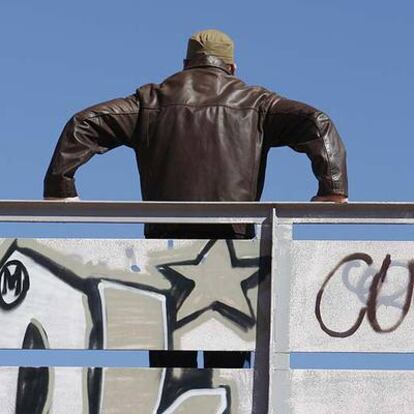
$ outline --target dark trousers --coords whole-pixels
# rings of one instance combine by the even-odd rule
[[[150,351],[149,354],[150,367],[172,367],[193,368],[197,368],[197,351]],[[245,365],[250,366],[250,352],[218,351],[207,351],[203,353],[204,359],[204,368],[243,368]]]

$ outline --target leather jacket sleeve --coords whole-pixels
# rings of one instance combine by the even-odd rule
[[[64,128],[58,142],[44,180],[44,197],[55,197],[60,198],[77,196],[74,175],[77,169],[96,154],[102,154],[121,145],[126,145],[132,147],[139,114],[139,102],[135,94],[128,97],[116,99],[93,106],[78,113],[71,118]]]
[[[335,194],[348,196],[348,189],[345,147],[333,123],[326,114],[306,104],[274,95],[266,113],[264,124],[264,135],[267,145],[271,147],[288,146],[298,152],[306,154],[311,161],[313,173],[319,182],[318,196]]]

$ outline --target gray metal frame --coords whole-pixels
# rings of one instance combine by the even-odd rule
[[[255,223],[260,224],[267,219],[271,220],[273,208],[277,211],[278,221],[284,220],[289,223],[301,224],[322,223],[373,223],[414,224],[414,203],[351,203],[343,205],[339,205],[332,203],[287,203],[229,202],[224,203],[212,202],[115,202],[91,201],[73,202],[51,201],[23,201],[5,200],[0,202],[0,222],[53,222],[92,223],[146,223],[150,222],[175,223]]]
[[[289,324],[290,282],[289,278],[284,277],[292,266],[291,259],[293,236],[293,224],[413,224],[414,203],[361,203],[342,205],[323,205],[319,203],[314,205],[310,204],[294,205],[290,213],[278,205],[273,208],[272,229],[272,262],[271,319],[269,353],[269,379],[268,414],[288,414],[293,411],[288,399],[291,394],[290,361],[290,351],[288,343],[289,333]]]
[[[341,205],[330,203],[260,203],[166,202],[96,202],[28,201],[0,201],[0,222],[24,222],[117,223],[252,223],[262,225],[262,240],[272,240],[265,243],[265,250],[272,253],[272,285],[270,298],[270,288],[261,301],[271,303],[265,310],[270,311],[270,335],[264,335],[266,344],[258,345],[256,363],[255,379],[262,382],[264,378],[269,378],[269,395],[260,394],[254,405],[254,413],[289,413],[289,407],[283,405],[285,400],[277,395],[289,395],[289,351],[283,340],[288,337],[287,307],[290,281],[283,277],[283,269],[290,266],[290,245],[293,239],[292,232],[294,224],[414,224],[414,203],[352,203]],[[276,370],[286,372],[285,377],[278,375],[278,382],[274,384],[272,373]]]

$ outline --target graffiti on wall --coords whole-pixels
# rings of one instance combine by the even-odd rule
[[[52,414],[73,413],[96,413],[117,414],[132,413],[155,414],[159,413],[168,414],[176,413],[185,414],[221,414],[226,413],[251,414],[252,406],[252,372],[248,370],[169,368],[101,368],[102,380],[99,407],[91,407],[87,398],[88,368],[53,367],[53,368],[26,368],[24,372],[25,378],[24,389],[21,382],[16,396],[16,387],[11,380],[20,377],[22,371],[17,368],[0,368],[0,397],[2,401],[2,414],[25,413],[48,413]],[[69,382],[78,377],[84,378],[84,384],[76,389],[66,386]],[[66,382],[61,380],[66,378]]]
[[[379,269],[376,269],[373,259],[369,254],[363,253],[354,253],[347,256],[341,260],[327,276],[317,294],[315,306],[315,314],[322,330],[331,337],[345,338],[353,335],[360,327],[365,318],[373,330],[378,333],[389,333],[395,331],[403,322],[411,307],[412,303],[414,284],[414,260],[410,260],[406,262],[397,261],[393,261],[390,254],[387,253]],[[325,291],[331,280],[336,277],[342,278],[343,283],[346,288],[357,296],[361,303],[361,307],[357,312],[356,320],[348,329],[340,331],[330,328],[325,324],[323,315],[321,309],[321,305]],[[386,294],[382,294],[383,287],[390,278],[389,273],[396,268],[405,272],[407,282],[405,286],[393,289],[391,293]],[[377,316],[377,311],[380,306],[388,306],[400,309],[400,316],[391,326],[383,327],[379,322]],[[365,269],[361,274],[355,284],[351,279],[351,269],[365,265]],[[401,304],[401,297],[403,300]]]
[[[129,244],[122,259],[111,257],[123,242],[103,241],[96,259],[86,258],[88,249],[78,248],[74,255],[70,242],[49,242],[49,249],[37,242],[15,240],[4,252],[0,261],[0,325],[7,334],[0,337],[0,348],[50,349],[59,348],[116,349],[123,348],[172,350],[177,349],[193,349],[194,344],[209,349],[210,338],[203,338],[202,332],[225,333],[226,344],[235,349],[250,349],[254,347],[257,293],[260,260],[256,242],[196,241],[174,248],[171,242],[162,242],[161,249],[149,241],[133,242],[147,245],[136,248]],[[65,378],[53,375],[53,368],[21,368],[15,380],[16,413],[42,413],[51,402],[54,388],[60,389],[59,381],[65,381],[67,392],[80,393],[86,388],[88,412],[99,413],[105,379],[104,370],[96,368],[80,371],[68,382]],[[230,413],[236,391],[229,386],[213,385],[214,370],[188,370],[166,369],[159,380],[155,407],[147,412],[172,414],[182,404],[191,410],[198,406],[200,398],[217,405],[217,409],[208,412]],[[214,345],[218,350],[224,343],[219,334]]]

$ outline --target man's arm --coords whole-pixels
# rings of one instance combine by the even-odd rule
[[[60,199],[65,198],[69,200],[77,196],[74,175],[77,169],[91,158],[94,154],[102,154],[121,145],[134,146],[134,139],[139,113],[139,103],[135,94],[128,97],[116,99],[93,106],[78,113],[71,118],[63,130],[55,150],[44,180],[44,198],[49,199]]]
[[[317,195],[311,201],[323,201],[346,202],[348,194],[348,186],[346,162],[346,152],[342,141],[333,123],[326,114],[310,106],[300,102],[290,100],[273,95],[269,106],[267,110],[264,125],[264,135],[268,145],[273,147],[282,146],[288,146],[298,152],[304,153],[310,158],[313,172],[319,183],[319,187]]]

